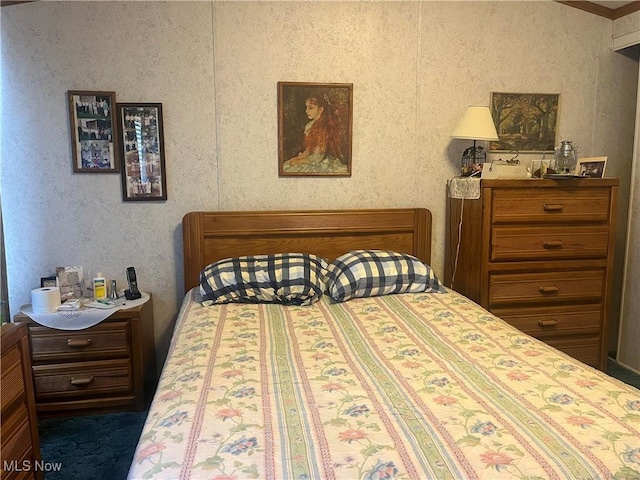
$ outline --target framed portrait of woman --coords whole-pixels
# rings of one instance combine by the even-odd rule
[[[352,126],[353,84],[290,82],[278,82],[278,104],[279,176],[351,176],[352,166]]]

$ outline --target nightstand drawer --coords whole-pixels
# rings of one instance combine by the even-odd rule
[[[544,261],[548,260],[573,259],[607,258],[609,243],[609,226],[558,226],[496,227],[492,228],[491,245],[491,261],[514,261],[525,260]]]
[[[537,338],[556,337],[563,335],[599,335],[601,326],[601,304],[588,304],[586,305],[570,305],[566,306],[518,308],[510,309],[496,309],[492,312],[518,329]]]
[[[33,361],[36,365],[40,362],[56,362],[125,357],[129,355],[128,326],[126,321],[98,325],[85,330],[73,331],[54,330],[44,327],[31,326],[32,353]]]
[[[495,307],[520,304],[540,305],[539,306],[555,304],[565,302],[586,303],[600,303],[605,282],[604,270],[587,270],[585,271],[536,272],[527,273],[491,274],[489,281],[489,307]]]
[[[607,187],[586,189],[582,188],[543,188],[497,189],[493,190],[492,217],[492,223],[525,223],[554,222],[558,223],[573,222],[597,222],[608,223],[610,207],[610,191]]]
[[[34,374],[36,397],[37,401],[49,400],[61,397],[69,397],[107,395],[132,391],[133,385],[129,358],[117,360],[34,366]]]

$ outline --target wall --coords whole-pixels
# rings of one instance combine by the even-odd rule
[[[630,177],[631,181],[627,237],[626,242],[627,247],[623,271],[624,275],[623,290],[617,353],[617,362],[640,373],[640,298],[638,294],[640,290],[640,257],[637,246],[637,242],[640,237],[640,87],[637,102],[635,125],[634,162]],[[640,58],[640,11],[614,21],[614,46],[616,40],[620,39],[620,53],[635,59]]]
[[[583,156],[609,155],[609,175],[621,175],[630,170],[638,63],[611,52],[612,21],[550,1],[530,2],[86,2],[33,2],[2,8],[2,169],[0,173],[12,312],[29,301],[29,290],[59,265],[83,265],[89,277],[99,270],[123,286],[125,267],[136,265],[142,290],[152,292],[159,359],[163,359],[182,294],[181,217],[190,210],[208,210],[423,206],[432,210],[434,222],[433,267],[443,275],[446,180],[458,174],[459,158],[470,142],[450,139],[450,133],[468,105],[488,105],[491,91],[561,93],[559,138],[574,140]],[[169,200],[162,203],[123,203],[117,174],[72,174],[66,90],[115,90],[119,102],[163,102]],[[277,178],[277,81],[354,83],[353,172],[352,178]]]

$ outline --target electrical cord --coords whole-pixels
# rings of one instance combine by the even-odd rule
[[[469,195],[466,192],[461,195],[460,214],[457,229],[457,244],[456,244],[454,260],[452,267],[452,272],[450,284],[450,288],[454,289],[455,278],[457,273],[460,251],[461,246],[462,230],[463,223],[464,205],[465,198]],[[481,171],[475,171],[470,175],[465,178],[471,178],[481,174]],[[449,188],[449,201],[451,201],[451,193]],[[452,177],[448,183],[449,187],[452,179],[457,177]]]

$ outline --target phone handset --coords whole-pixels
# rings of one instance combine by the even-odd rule
[[[134,267],[128,267],[126,271],[127,278],[129,289],[124,291],[126,299],[133,300],[141,298],[141,294],[138,288],[137,281],[136,273]]]

